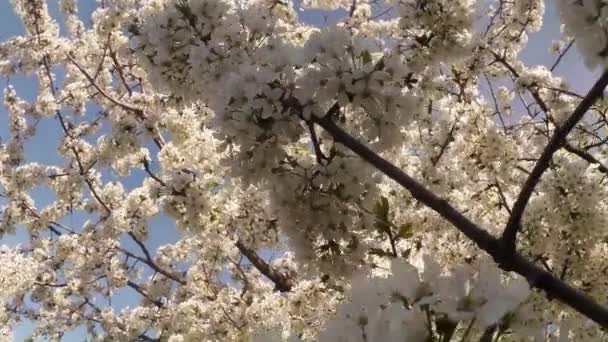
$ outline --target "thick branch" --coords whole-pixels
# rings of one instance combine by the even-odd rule
[[[503,241],[492,236],[467,218],[445,200],[440,198],[414,179],[358,141],[335,124],[328,115],[323,118],[313,117],[313,121],[323,128],[338,142],[342,144],[390,178],[397,182],[411,193],[414,198],[432,209],[453,225],[476,244],[480,248],[493,257],[500,267],[508,271],[513,271],[525,277],[531,286],[543,290],[549,295],[558,299],[594,321],[603,327],[608,328],[608,309],[597,303],[591,298],[582,292],[571,287],[556,277],[526,259],[517,253],[504,254]]]
[[[339,127],[327,116],[320,118],[312,118],[316,123],[327,131],[338,142],[342,144],[351,150],[356,154],[408,190],[414,198],[430,207],[456,226],[469,238],[479,245],[479,247],[486,251],[490,251],[498,241],[495,238],[475,225],[454,208],[446,201],[438,197],[415,180],[391,163],[387,161]]]
[[[515,249],[517,234],[521,226],[521,220],[523,213],[535,187],[542,175],[549,166],[554,153],[565,144],[567,135],[576,125],[582,118],[587,111],[603,94],[604,89],[608,84],[608,72],[604,72],[600,78],[589,91],[585,97],[579,104],[570,117],[559,127],[555,131],[553,135],[524,184],[516,201],[513,206],[512,213],[505,229],[503,232],[502,237],[506,243],[506,247],[511,250]]]
[[[288,292],[294,287],[293,281],[283,274],[276,270],[265,261],[261,258],[252,250],[246,246],[245,246],[240,240],[236,242],[236,246],[239,250],[252,264],[257,270],[269,279],[275,284],[276,290],[283,292]]]

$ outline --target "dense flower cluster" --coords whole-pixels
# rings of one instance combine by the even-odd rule
[[[529,295],[529,286],[521,279],[513,279],[506,287],[502,284],[500,271],[494,266],[487,264],[478,265],[479,271],[475,274],[470,266],[461,266],[455,269],[448,275],[442,275],[440,266],[428,257],[425,258],[424,271],[419,274],[415,267],[399,260],[392,261],[391,266],[392,275],[387,278],[366,278],[354,279],[351,294],[351,300],[338,306],[335,318],[319,336],[319,341],[426,341],[436,335],[444,339],[449,339],[462,321],[463,326],[476,324],[475,333],[469,326],[464,333],[467,339],[476,334],[483,334],[486,329],[500,326],[500,320],[508,316],[507,320],[513,320],[516,316],[525,314],[520,310],[520,305]]]
[[[562,20],[566,26],[567,34],[576,39],[576,44],[582,54],[585,63],[588,67],[593,68],[606,65],[608,54],[608,6],[605,2],[600,0],[586,1],[580,1],[558,0]]]

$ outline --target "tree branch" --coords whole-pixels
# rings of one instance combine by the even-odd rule
[[[328,115],[322,118],[312,117],[313,121],[324,129],[338,142],[342,144],[409,191],[414,198],[432,209],[449,222],[470,239],[480,248],[492,256],[503,270],[516,272],[526,278],[531,287],[535,287],[558,299],[597,323],[603,327],[608,328],[608,309],[596,302],[590,297],[578,290],[571,287],[562,281],[515,252],[504,254],[503,241],[494,237],[467,218],[445,200],[440,198],[394,165],[381,157],[335,124]]]
[[[328,157],[324,155],[321,149],[320,145],[315,129],[314,124],[310,121],[305,121],[306,125],[309,131],[314,150],[315,152],[317,163],[322,166],[327,165],[323,162],[327,163],[328,161]]]
[[[453,136],[459,120],[456,118],[448,134],[448,135],[441,145],[440,150],[437,155],[431,158],[431,162],[433,166],[436,166],[443,155],[452,141],[454,141],[454,136]]]
[[[252,264],[261,273],[273,282],[277,291],[284,292],[288,292],[292,289],[294,285],[293,281],[283,274],[276,270],[265,261],[261,258],[251,249],[243,244],[239,239],[236,243],[236,246],[239,250]]]
[[[349,11],[349,17],[352,18],[356,10],[357,6],[357,0],[352,0],[352,2]]]
[[[571,115],[561,126],[556,128],[554,133],[527,179],[523,186],[517,199],[513,206],[511,215],[502,235],[502,239],[506,242],[505,247],[511,252],[515,250],[517,234],[521,227],[521,220],[523,213],[535,187],[542,175],[549,166],[554,153],[565,144],[566,138],[569,133],[583,117],[587,111],[603,94],[604,89],[608,84],[608,71],[603,73],[599,79],[593,86]]]
[[[573,45],[575,41],[573,38],[568,44],[563,51],[561,51],[555,62],[553,64],[550,69],[550,71],[554,71],[562,60],[566,53],[570,50]]]
[[[67,57],[85,77],[96,90],[100,94],[105,98],[115,105],[134,113],[141,122],[145,123],[146,117],[144,110],[136,106],[119,100],[113,97],[98,84],[95,80],[77,60],[68,52]],[[165,144],[165,142],[157,127],[145,127],[151,133],[153,141],[159,149],[162,149]],[[125,87],[130,90],[126,84]]]
[[[137,238],[133,232],[128,232],[128,234],[133,241],[138,245],[145,256],[145,259],[139,257],[125,250],[124,251],[121,249],[126,255],[134,257],[138,260],[143,262],[155,271],[165,276],[166,277],[175,281],[182,285],[186,285],[186,281],[172,274],[168,271],[163,269],[156,264],[153,259],[149,251],[146,246],[142,241]]]
[[[608,167],[604,165],[601,161],[586,151],[576,147],[568,143],[563,146],[565,150],[574,154],[578,156],[586,161],[591,164],[596,164],[598,171],[608,175]]]
[[[131,288],[147,299],[156,306],[160,308],[164,306],[162,302],[158,300],[154,300],[154,299],[150,297],[146,290],[137,284],[129,280],[128,282],[127,280],[127,286]]]

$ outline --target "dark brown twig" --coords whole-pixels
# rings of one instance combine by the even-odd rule
[[[274,269],[274,268],[261,258],[251,249],[243,244],[240,240],[236,242],[236,246],[239,250],[251,263],[261,273],[269,279],[275,284],[276,290],[283,292],[288,292],[292,289],[294,285],[293,280],[281,273]]]

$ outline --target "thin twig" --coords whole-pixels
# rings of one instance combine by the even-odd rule
[[[573,45],[575,41],[573,38],[566,47],[559,55],[555,62],[553,64],[550,69],[550,71],[554,71],[561,61],[565,55],[571,48]]]
[[[146,290],[137,284],[129,280],[126,285],[130,287],[147,299],[152,303],[158,307],[162,307],[164,306],[162,302],[157,300],[152,299],[146,291]]]
[[[329,161],[328,157],[324,155],[320,147],[320,145],[315,129],[314,125],[311,121],[307,121],[306,124],[308,128],[315,153],[317,162],[321,165],[324,166]]]
[[[456,118],[447,136],[444,141],[440,147],[440,149],[439,153],[435,156],[431,158],[431,162],[433,166],[436,166],[439,161],[447,149],[449,145],[452,141],[454,141],[453,135],[457,126],[459,120]]]
[[[123,102],[113,97],[100,86],[97,83],[92,77],[84,68],[83,66],[78,63],[70,53],[67,54],[68,59],[72,62],[98,92],[107,99],[114,104],[128,110],[132,111],[140,116],[143,116],[143,111],[142,109],[125,102]]]
[[[512,213],[504,230],[501,238],[506,242],[506,247],[511,250],[515,249],[517,234],[521,227],[521,220],[523,213],[535,187],[542,175],[549,166],[554,153],[565,144],[566,138],[569,133],[583,117],[587,111],[603,94],[604,89],[608,84],[608,72],[604,72],[603,74],[593,86],[568,119],[559,127],[555,129],[554,133],[523,186],[517,199],[513,206]]]

